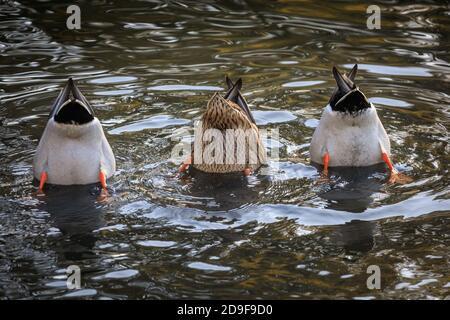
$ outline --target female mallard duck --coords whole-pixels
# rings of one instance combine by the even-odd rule
[[[259,131],[251,112],[244,98],[240,92],[242,85],[242,80],[240,79],[234,83],[227,77],[226,79],[228,90],[224,97],[216,92],[208,102],[207,107],[199,123],[195,129],[194,148],[190,158],[180,167],[180,172],[184,172],[191,166],[200,171],[208,173],[221,173],[242,172],[247,176],[253,171],[258,169],[261,165],[266,163],[266,155]]]
[[[328,174],[328,167],[360,167],[369,166],[384,162],[387,164],[390,174],[389,182],[405,182],[409,180],[406,176],[400,175],[393,165],[390,159],[390,143],[389,138],[378,116],[374,105],[368,101],[366,97],[353,82],[358,69],[356,64],[348,75],[343,75],[333,66],[333,74],[337,85],[328,104],[323,112],[321,119],[313,135],[310,147],[310,153],[312,162],[324,165],[324,175]]]
[[[59,185],[80,185],[101,182],[102,188],[102,197],[107,195],[106,179],[112,176],[115,171],[115,159],[110,146],[104,134],[100,121],[95,116],[92,108],[87,100],[77,87],[71,77],[57,98],[52,108],[47,125],[41,138],[34,159],[34,176],[40,181],[39,194],[43,194],[43,189],[46,182]]]

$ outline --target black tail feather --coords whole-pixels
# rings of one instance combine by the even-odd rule
[[[352,82],[354,82],[358,68],[358,66],[356,63],[354,66],[347,76]]]
[[[351,71],[347,74],[341,74],[338,69],[334,66],[332,72],[337,84],[337,86],[334,90],[329,102],[332,110],[336,111],[345,112],[353,114],[359,111],[370,107],[370,104],[367,99],[364,95],[357,87],[354,82],[359,65],[355,64]]]
[[[357,88],[348,93],[339,100],[335,105],[335,111],[339,111],[349,113],[355,115],[359,112],[365,109],[370,108],[370,103],[362,92]]]
[[[231,79],[227,76],[226,75],[226,79],[227,89],[230,90],[231,90],[234,85]]]
[[[256,123],[252,114],[245,100],[240,91],[242,87],[242,79],[240,78],[233,84],[232,80],[227,76],[226,77],[226,81],[228,88],[228,90],[224,97],[224,98],[234,102],[235,103],[243,110],[251,122]]]
[[[72,78],[69,78],[65,86],[60,93],[52,107],[49,117],[55,119],[55,121],[62,123],[74,123],[81,124],[89,122],[94,119],[94,112],[90,104],[78,88]]]
[[[235,102],[237,105],[238,101],[238,97],[240,93],[240,88],[242,88],[242,80],[240,77],[233,86],[227,93],[224,97],[226,99]]]

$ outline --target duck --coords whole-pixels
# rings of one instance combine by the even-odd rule
[[[332,72],[337,85],[333,92],[329,101],[323,111],[320,121],[313,134],[310,146],[310,157],[312,162],[323,166],[323,176],[327,177],[329,167],[366,167],[382,163],[386,164],[389,171],[388,183],[405,183],[411,180],[395,168],[391,159],[391,148],[389,136],[378,116],[375,105],[371,103],[355,83],[355,79],[358,68],[356,63],[348,74],[342,74],[334,65]]]
[[[106,180],[114,174],[116,167],[116,161],[110,145],[107,140],[100,122],[94,113],[92,106],[78,88],[74,80],[70,77],[59,94],[51,109],[47,123],[36,150],[33,161],[33,168],[34,176],[39,182],[38,195],[43,195],[45,184],[64,185],[85,185],[101,182],[101,196],[106,197],[108,193]]]
[[[227,76],[226,78],[227,90],[223,97],[219,92],[215,92],[208,102],[205,110],[195,128],[193,148],[190,156],[180,167],[179,172],[187,172],[191,167],[199,171],[207,173],[232,173],[241,172],[247,177],[266,163],[266,151],[253,115],[245,99],[241,93],[242,85],[242,78],[238,79],[235,83]]]

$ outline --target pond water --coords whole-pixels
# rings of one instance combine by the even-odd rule
[[[0,2],[0,252],[0,298],[152,299],[183,298],[330,298],[359,299],[402,298],[441,299],[450,296],[450,189],[449,185],[450,71],[450,7],[443,2],[381,1],[381,30],[367,30],[367,3],[312,1],[168,1],[101,1],[81,2],[81,30],[66,29],[68,3],[43,1],[4,1]],[[213,177],[201,175],[181,178],[177,175],[178,164],[168,160],[181,135],[192,134],[193,124],[214,92],[225,90],[224,75],[244,79],[243,92],[261,128],[280,132],[269,144],[279,147],[280,162],[270,162],[270,175]],[[35,196],[37,185],[32,173],[32,159],[52,104],[68,77],[72,75],[95,109],[116,156],[118,171],[109,181],[111,196],[106,203],[96,202],[99,186],[48,187],[44,198]],[[407,185],[387,185],[385,167],[334,174],[327,183],[318,181],[319,173],[310,163],[308,150],[311,137],[335,85],[331,72],[333,64],[347,72],[356,62],[360,65],[356,83],[377,107],[379,116],[390,136],[395,166],[414,180]],[[65,269],[70,265],[80,266],[82,290],[67,290]],[[366,283],[369,265],[381,267],[381,290],[368,290]]]

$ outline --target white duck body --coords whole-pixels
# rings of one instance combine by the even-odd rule
[[[310,147],[310,151],[311,161],[319,164],[323,164],[323,157],[327,151],[329,155],[329,167],[352,166],[358,167],[365,166],[369,166],[383,162],[382,156],[382,152],[386,152],[390,157],[390,143],[389,138],[379,118],[374,105],[370,102],[370,107],[363,110],[356,114],[351,114],[338,111],[333,111],[330,105],[327,105],[323,112],[320,122],[313,135]]]
[[[105,178],[111,177],[115,171],[115,158],[103,131],[100,121],[95,116],[92,108],[87,100],[77,87],[74,81],[70,78],[53,105],[47,124],[34,157],[34,176],[39,180],[44,179],[44,183],[63,185],[78,185],[95,183]],[[102,171],[102,179],[99,178]]]
[[[99,171],[102,170],[108,179],[114,174],[116,165],[114,156],[111,148],[106,138],[99,120],[96,117],[91,121],[85,124],[62,124],[55,121],[52,116],[49,120],[39,144],[34,159],[34,175],[38,180],[44,170],[48,175],[47,183],[60,185],[89,184],[99,182]]]

